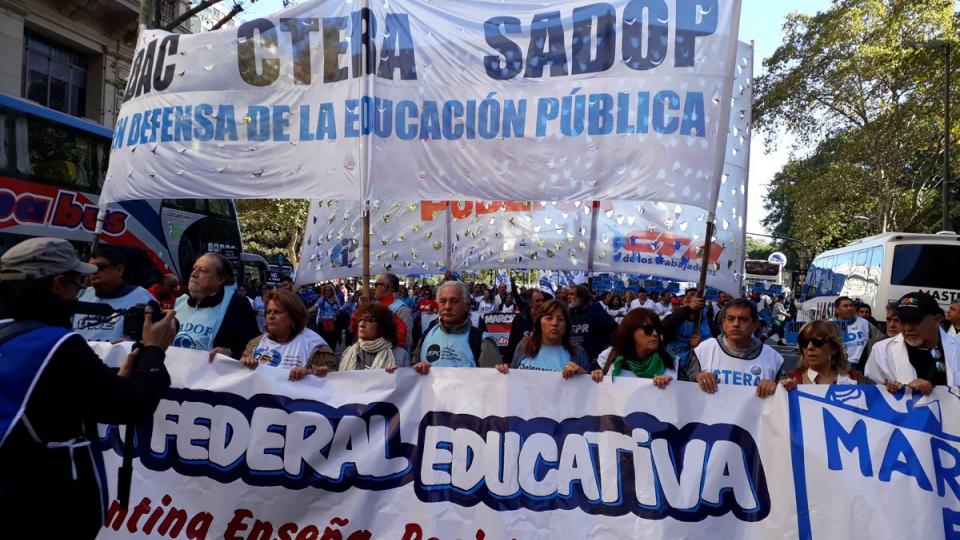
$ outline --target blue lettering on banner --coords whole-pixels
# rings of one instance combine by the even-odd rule
[[[770,513],[770,503],[765,474],[755,442],[747,431],[735,425],[688,423],[681,429],[642,412],[624,416],[590,416],[565,420],[486,417],[431,411],[421,421],[419,438],[421,445],[415,466],[420,475],[415,487],[418,498],[427,502],[450,501],[467,507],[481,503],[498,510],[527,509],[537,511],[578,508],[588,513],[615,516],[631,513],[646,519],[671,518],[689,523],[729,513],[744,521],[760,521]]]
[[[154,423],[137,425],[135,454],[145,468],[161,472],[170,469],[184,476],[209,477],[225,484],[239,480],[252,486],[314,487],[338,493],[348,489],[387,490],[413,482],[417,497],[424,502],[448,501],[468,508],[481,502],[496,510],[524,508],[535,511],[578,508],[590,514],[617,516],[631,514],[650,519],[671,518],[692,523],[728,513],[743,521],[762,521],[770,512],[770,497],[758,447],[748,431],[736,425],[689,423],[678,427],[641,412],[620,416],[589,416],[559,421],[542,418],[527,420],[515,417],[480,417],[444,412],[428,412],[420,420],[417,445],[400,442],[399,410],[391,403],[352,404],[334,407],[319,402],[260,394],[247,399],[235,394],[171,388],[154,413]],[[120,454],[123,445],[117,426],[108,426],[99,444]]]
[[[567,137],[642,134],[652,131],[658,134],[706,138],[704,96],[702,92],[679,92],[667,89],[656,92],[620,92],[615,96],[603,93],[581,94],[581,87],[574,87],[567,96],[503,99],[491,92],[481,99],[434,101],[394,100],[373,96],[345,100],[340,106],[333,103],[297,104],[295,113],[289,104],[251,105],[241,108],[231,104],[204,103],[148,109],[119,118],[110,150],[149,144],[168,144],[195,141],[304,142],[366,137],[431,140],[528,138],[527,126],[529,121],[536,138],[554,135]],[[342,122],[338,131],[338,110]]]
[[[883,387],[859,385],[855,386],[831,386],[823,397],[798,390],[790,393],[789,401],[792,457],[800,537],[810,537],[814,533],[808,507],[810,499],[818,496],[808,494],[808,489],[819,489],[816,485],[808,485],[804,446],[821,445],[826,458],[826,470],[838,472],[851,471],[863,478],[873,479],[882,485],[897,482],[895,489],[915,489],[943,499],[943,524],[946,537],[955,537],[959,519],[952,509],[960,499],[960,433],[947,432],[944,403],[921,395],[904,392],[889,395]],[[801,416],[801,403],[812,402],[818,414]],[[947,399],[956,399],[956,394],[951,390]]]

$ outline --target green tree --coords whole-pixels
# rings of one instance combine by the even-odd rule
[[[788,131],[798,140],[796,150],[813,149],[790,160],[774,178],[765,205],[769,213],[763,223],[777,235],[798,238],[816,252],[865,236],[891,230],[926,232],[939,230],[942,179],[943,65],[935,52],[911,47],[909,43],[954,36],[957,18],[952,0],[836,0],[827,11],[812,15],[793,12],[784,25],[784,43],[763,63],[767,73],[757,80],[757,97],[754,108],[755,125],[765,133],[768,146],[777,145],[780,134]]]
[[[746,241],[746,259],[755,259],[766,260],[775,250],[774,246],[766,242],[747,236]]]
[[[309,201],[301,199],[258,199],[254,200],[237,200],[236,205],[244,243],[244,250],[260,254],[267,258],[274,257],[279,254],[285,255],[294,265],[298,264],[299,253],[309,209]]]

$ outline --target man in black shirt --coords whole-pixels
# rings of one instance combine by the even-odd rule
[[[891,392],[896,392],[905,386],[928,395],[935,386],[955,385],[960,374],[960,342],[946,334],[939,326],[942,316],[938,303],[931,296],[921,292],[906,294],[898,301],[895,313],[900,322],[901,334],[875,344],[871,352],[864,374],[875,381],[884,383]]]

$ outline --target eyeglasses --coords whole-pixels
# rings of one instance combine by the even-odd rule
[[[360,324],[377,324],[375,319],[371,318],[359,318],[357,322],[358,322],[358,326]]]
[[[807,344],[813,344],[817,348],[822,348],[826,344],[830,342],[829,340],[820,338],[812,338],[806,339],[802,338],[798,340],[799,348],[803,349],[806,348]]]
[[[645,334],[650,335],[651,335],[655,332],[659,333],[658,329],[655,325],[651,324],[646,324],[648,325],[642,325],[637,328],[641,329]]]

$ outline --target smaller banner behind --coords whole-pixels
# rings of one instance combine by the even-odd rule
[[[592,201],[557,202],[467,201],[373,202],[371,225],[377,233],[371,240],[371,272],[390,271],[399,274],[442,272],[441,267],[455,270],[524,269],[590,271],[590,243],[594,241],[592,269],[595,273],[609,272],[648,275],[686,282],[698,282],[708,212],[702,207],[668,202],[615,200],[598,202],[596,233],[593,229]],[[716,212],[716,227],[707,279],[707,285],[737,295],[741,289],[745,242],[747,194],[753,78],[753,50],[749,44],[739,43],[724,166]],[[362,275],[358,247],[360,242],[360,203],[352,201],[326,201],[312,205],[297,278],[301,285],[332,278]],[[688,189],[664,176],[664,185],[685,195]],[[677,161],[676,172],[690,165]],[[449,222],[450,242],[446,243],[446,227]]]
[[[374,201],[370,204],[371,258],[371,273],[390,272],[401,275],[443,273],[446,269],[448,244],[446,240],[447,222],[445,212],[437,213],[419,202]],[[362,203],[355,201],[325,201],[311,201],[305,234],[296,275],[296,284],[301,285],[334,278],[357,277],[362,276]]]

